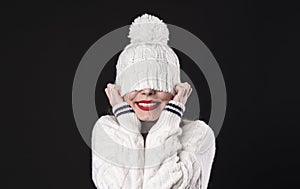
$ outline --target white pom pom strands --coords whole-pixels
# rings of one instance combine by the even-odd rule
[[[143,16],[137,17],[131,25],[129,29],[129,34],[128,36],[130,39],[131,44],[142,43],[158,43],[167,45],[167,43],[169,39],[169,31],[166,24],[163,21],[156,17],[148,14],[144,14]]]

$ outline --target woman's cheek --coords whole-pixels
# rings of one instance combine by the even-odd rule
[[[160,94],[160,99],[165,102],[167,101],[167,102],[171,100],[172,98],[173,100],[173,95],[169,93],[163,92]]]
[[[135,98],[136,94],[135,92],[129,92],[131,93],[127,93],[124,97],[124,100],[129,103],[129,102],[133,102],[131,101]]]
[[[130,93],[129,96],[129,100],[131,101],[137,96],[138,92],[136,91],[134,91]]]

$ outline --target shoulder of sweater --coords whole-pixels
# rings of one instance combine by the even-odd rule
[[[200,151],[203,152],[207,151],[210,147],[215,147],[215,136],[213,131],[210,126],[203,121],[201,120],[192,120],[182,119],[180,126],[182,130],[181,142],[189,144],[195,143],[198,145]]]
[[[101,123],[105,122],[106,124],[106,122],[111,123],[116,123],[117,125],[117,120],[115,116],[113,115],[104,115],[102,116],[97,120],[96,125],[99,121],[99,123],[103,122]]]
[[[192,133],[196,131],[196,132],[201,133],[201,136],[204,136],[206,132],[208,132],[209,129],[211,129],[204,121],[200,120],[194,120],[182,119],[181,124],[180,122],[180,126],[183,132],[186,133],[190,133],[188,132]]]
[[[109,128],[113,129],[117,129],[119,126],[117,121],[115,117],[116,116],[110,115],[104,115],[100,117],[96,122],[93,128],[93,133],[97,132],[97,129],[98,131],[99,127],[103,127],[102,128],[104,127],[109,129]]]

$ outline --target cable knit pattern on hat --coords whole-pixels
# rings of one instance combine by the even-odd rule
[[[172,93],[175,84],[180,83],[180,66],[178,57],[173,50],[169,47],[167,43],[169,39],[169,32],[166,24],[156,17],[146,14],[145,14],[140,17],[136,18],[130,27],[130,31],[128,37],[131,39],[130,44],[125,47],[118,58],[116,67],[117,71],[117,74],[115,83],[121,86],[121,96],[123,96],[127,93],[136,90],[140,90],[144,88],[150,88],[161,91]]]

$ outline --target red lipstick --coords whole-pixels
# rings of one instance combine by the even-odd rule
[[[140,100],[142,101],[138,101],[136,104],[140,109],[146,111],[150,111],[156,109],[159,105],[161,103],[157,102],[153,102],[153,100]],[[146,105],[148,104],[154,104],[152,105]]]
[[[138,103],[151,103],[153,101],[151,100],[140,100],[142,101],[138,101]]]

